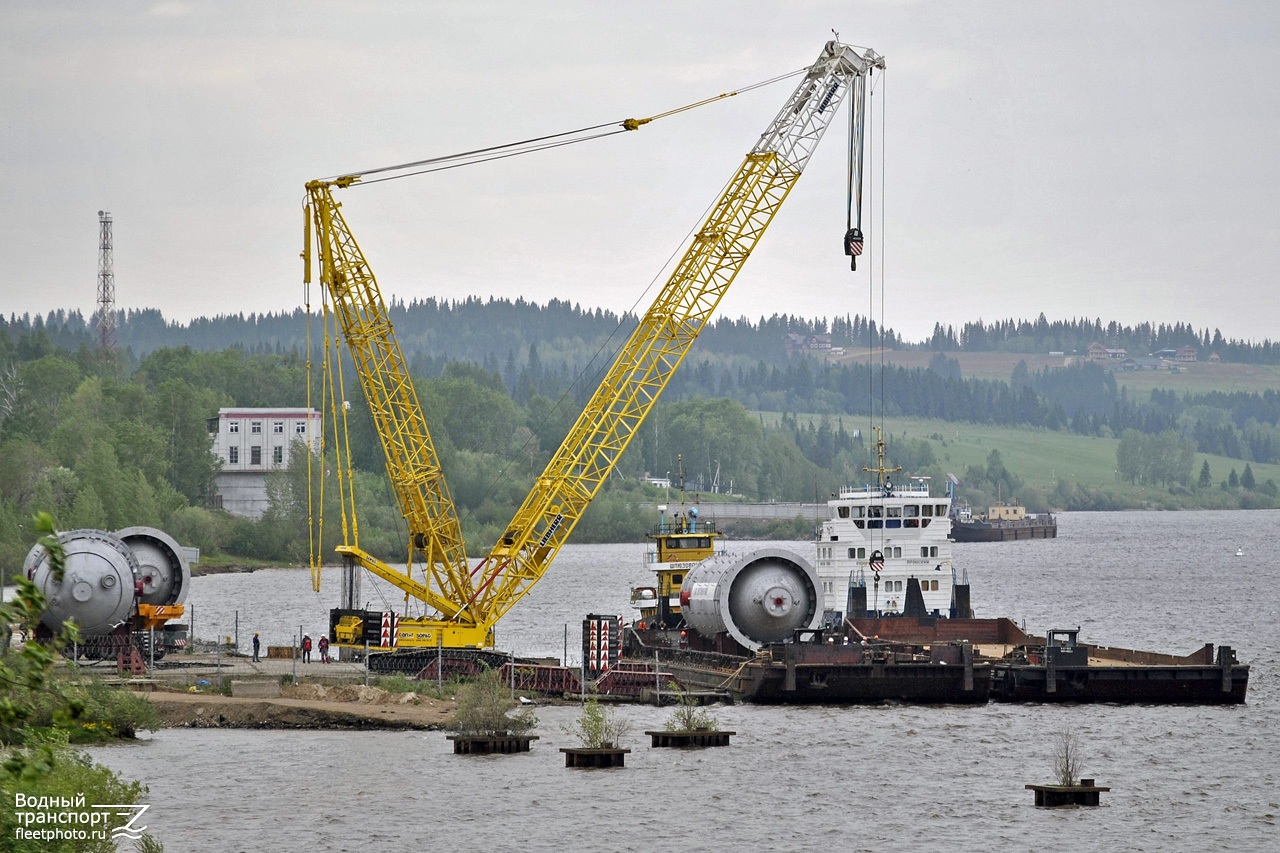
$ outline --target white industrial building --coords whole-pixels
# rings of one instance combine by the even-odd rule
[[[274,470],[287,468],[289,461],[291,444],[296,440],[302,441],[314,451],[319,450],[322,426],[320,412],[307,408],[220,408],[217,417],[209,420],[209,429],[214,435],[213,451],[220,461],[221,469],[215,478],[213,505],[238,516],[260,518],[268,508],[267,475]]]

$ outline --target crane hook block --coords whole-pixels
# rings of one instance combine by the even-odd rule
[[[860,229],[855,227],[847,230],[844,239],[844,251],[846,255],[851,257],[851,270],[856,270],[856,257],[862,254],[863,246],[863,235]]]

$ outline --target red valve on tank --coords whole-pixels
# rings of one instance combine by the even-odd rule
[[[686,588],[682,588],[680,593],[679,600],[682,608],[689,606],[691,593],[690,589]]]

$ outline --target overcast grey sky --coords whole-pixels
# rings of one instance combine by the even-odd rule
[[[0,5],[0,313],[95,307],[99,208],[113,212],[118,306],[160,308],[168,318],[289,310],[301,304],[302,197],[305,180],[658,112],[812,63],[833,28],[849,43],[873,47],[887,58],[888,73],[879,79],[874,204],[883,208],[884,302],[869,303],[868,273],[851,274],[843,254],[845,130],[836,125],[719,310],[728,316],[874,314],[915,341],[939,323],[1021,318],[1185,321],[1243,339],[1280,338],[1278,176],[1280,129],[1280,4],[1268,2],[908,2],[839,0],[653,2],[25,2]],[[343,192],[344,210],[388,297],[461,299],[471,295],[563,299],[615,310],[630,309],[713,199],[795,84],[787,81],[599,142]]]

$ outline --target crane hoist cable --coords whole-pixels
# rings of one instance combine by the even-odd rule
[[[854,97],[848,99],[849,117],[847,171],[847,212],[844,245],[845,254],[851,258],[851,271],[856,271],[856,259],[863,252],[862,209],[862,180],[864,153],[864,136],[862,124],[858,119],[863,90],[868,82],[859,76],[850,84],[854,89]],[[874,84],[869,94],[874,94]]]

